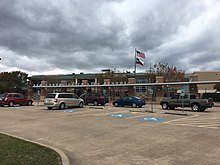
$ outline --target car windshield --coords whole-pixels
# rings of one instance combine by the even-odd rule
[[[56,94],[49,94],[45,97],[48,98],[55,98]]]
[[[0,97],[4,97],[8,94],[6,93],[2,94],[0,94]]]
[[[136,96],[134,98],[139,100],[143,99],[141,98]]]

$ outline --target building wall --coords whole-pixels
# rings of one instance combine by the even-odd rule
[[[109,98],[113,100],[126,95],[135,95],[143,97],[148,100],[154,98],[152,97],[161,98],[168,94],[169,95],[175,93],[183,88],[182,86],[170,86],[157,86],[154,90],[153,97],[150,93],[151,89],[150,87],[141,87],[117,88],[119,87],[111,88],[100,88],[96,87],[92,88],[61,88],[35,89],[29,89],[29,93],[33,96],[40,92],[41,96],[41,101],[43,98],[43,94],[44,96],[49,92],[73,92],[79,95],[85,92],[101,92],[105,91],[109,94]],[[75,74],[71,75],[55,75],[51,76],[47,75],[41,76],[34,76],[30,77],[30,87],[37,83],[38,84],[47,82],[47,85],[54,86],[52,85],[61,84],[65,85],[68,84],[97,84],[101,83],[102,84],[99,80],[100,74]],[[123,80],[127,82],[114,82],[114,80],[109,78],[104,79],[104,83],[126,83],[130,84],[141,83],[147,83],[151,82],[149,76],[145,73],[139,73],[134,76],[133,74],[128,75],[123,73]],[[220,80],[220,71],[201,71],[199,72],[195,72],[191,74],[187,75],[188,79],[192,81],[203,81]],[[208,85],[197,85],[189,86],[189,92],[194,92],[199,91],[199,93],[203,93],[211,91],[214,92],[213,84]],[[156,77],[156,82],[160,83],[164,82],[163,77]]]
[[[191,75],[197,75],[198,77],[198,81],[209,81],[220,80],[220,71],[197,71],[199,72],[195,72]],[[198,85],[198,89],[199,93],[212,92],[216,91],[215,90],[214,88],[214,84],[200,84],[202,85]]]

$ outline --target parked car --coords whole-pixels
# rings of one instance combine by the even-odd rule
[[[210,108],[214,106],[213,99],[211,98],[207,99],[203,99],[195,98],[197,97],[193,94],[187,94],[183,96],[179,95],[181,94],[177,94],[170,98],[165,98],[161,99],[160,104],[163,110],[164,109],[169,109],[173,110],[178,107],[191,107],[192,111],[198,111],[202,112],[206,110],[208,108]]]
[[[83,99],[86,105],[90,103],[94,104],[95,106],[100,105],[104,105],[109,102],[107,95],[106,95],[102,93],[86,93],[88,94],[83,94],[79,97]]]
[[[3,97],[4,99],[4,94],[0,94],[0,106],[3,107],[4,106],[4,102]]]
[[[49,93],[45,98],[45,102],[44,100],[45,106],[49,109],[57,108],[62,110],[63,109],[70,107],[77,106],[81,108],[84,106],[84,100],[78,97],[76,94],[72,93]]]
[[[136,107],[141,107],[146,104],[145,100],[139,97],[135,96],[126,96],[126,97],[113,101],[113,105],[117,107],[120,106],[124,106],[128,105],[126,106],[131,106],[135,108]]]
[[[7,106],[12,107],[16,104],[22,105],[26,105],[31,106],[33,103],[33,99],[25,96],[23,94],[19,93],[7,93],[3,94],[0,98],[0,105],[2,106],[9,105]]]

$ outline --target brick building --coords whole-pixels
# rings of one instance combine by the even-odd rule
[[[150,73],[135,73],[137,74],[129,73],[115,73],[109,69],[101,71],[103,73],[84,74],[86,73],[75,74],[53,75],[38,75],[29,77],[28,95],[32,96],[33,98],[43,100],[46,94],[50,92],[72,92],[80,95],[86,92],[104,92],[108,94],[110,101],[126,95],[133,95],[140,96],[148,100],[158,100],[165,96],[171,96],[176,93],[184,89],[186,92],[195,93],[199,95],[206,92],[215,92],[214,87],[213,89],[214,84],[200,85],[193,84],[191,85],[171,85],[149,86],[121,87],[80,87],[80,85],[88,85],[109,84],[128,84],[151,83],[161,83],[165,82],[164,78],[160,76],[156,77],[156,76]],[[202,71],[200,72],[195,72],[191,74],[185,74],[185,81],[207,81],[220,80],[220,71]],[[73,85],[79,85],[78,87]]]

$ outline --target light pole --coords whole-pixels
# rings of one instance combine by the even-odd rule
[[[154,86],[153,88],[151,84],[150,92],[151,100],[151,110],[153,114],[153,100],[154,90]],[[150,65],[150,69],[146,69],[150,72],[149,83],[152,83],[152,71],[153,67],[152,69]]]

